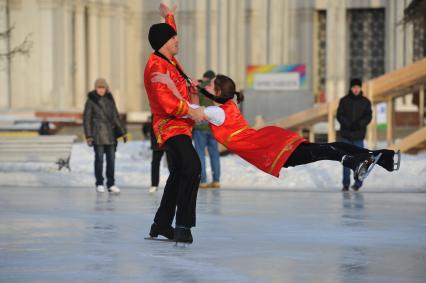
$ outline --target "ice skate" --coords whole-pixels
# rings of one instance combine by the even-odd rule
[[[193,239],[190,228],[180,227],[176,227],[175,230],[174,237],[174,241],[177,243],[187,243],[191,244],[193,241]]]
[[[401,154],[400,150],[396,151],[385,149],[381,149],[383,150],[376,150],[372,152],[376,157],[379,154],[383,154],[377,163],[379,165],[385,169],[390,172],[399,170],[400,166],[401,158]]]
[[[151,227],[149,235],[150,235],[150,238],[146,238],[144,239],[154,240],[156,239],[159,240],[162,238],[158,239],[159,234],[160,235],[163,236],[169,240],[173,240],[175,232],[175,230],[172,226],[166,227],[161,227],[155,223],[153,223]],[[167,240],[165,239],[161,239],[164,240]]]
[[[382,155],[382,153],[379,153],[379,154],[375,156],[373,155],[370,156],[360,164],[359,164],[357,168],[354,172],[355,172],[355,179],[362,182],[363,181],[364,181],[377,163],[380,158]]]

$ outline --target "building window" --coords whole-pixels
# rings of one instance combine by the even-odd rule
[[[349,57],[349,74],[350,78],[360,78],[367,80],[384,74],[385,70],[385,13],[384,9],[355,9],[351,10],[348,10],[348,15],[349,29],[348,33]]]
[[[426,14],[422,17],[416,18],[413,22],[413,60],[414,62],[426,57],[426,34],[425,36],[426,30]]]
[[[316,37],[317,51],[317,64],[316,73],[318,77],[317,86],[315,86],[317,91],[316,96],[319,96],[315,99],[320,102],[325,101],[326,77],[326,25],[327,17],[326,11],[318,11],[317,17],[318,25]]]

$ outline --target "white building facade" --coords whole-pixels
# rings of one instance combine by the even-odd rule
[[[307,85],[315,97],[322,93],[327,100],[342,96],[347,92],[348,82],[352,75],[360,76],[365,80],[408,64],[424,56],[424,27],[416,34],[412,25],[406,26],[400,25],[404,9],[411,1],[405,0],[192,0],[179,0],[176,18],[180,43],[179,59],[188,75],[198,79],[207,68],[228,75],[234,79],[240,89],[245,88],[246,65],[271,64],[307,64]],[[106,78],[117,101],[120,112],[145,111],[149,110],[143,83],[143,68],[151,50],[147,38],[149,26],[161,20],[158,11],[159,1],[147,0],[0,0],[0,32],[13,27],[10,37],[0,37],[0,54],[7,53],[28,37],[34,44],[28,56],[17,55],[10,59],[3,57],[0,62],[0,110],[21,110],[82,111],[88,90],[92,90],[94,80],[99,77]],[[407,98],[398,102],[397,108],[410,110],[413,106]],[[360,48],[354,48],[361,37]],[[171,6],[173,1],[163,1]]]

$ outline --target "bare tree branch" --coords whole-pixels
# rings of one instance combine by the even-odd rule
[[[31,38],[32,34],[28,34],[25,38],[22,43],[17,46],[13,47],[12,50],[9,51],[5,53],[0,53],[0,59],[10,59],[16,55],[21,54],[19,55],[24,55],[28,57],[33,46],[33,41]],[[1,32],[0,33],[0,40],[2,40],[10,38],[11,34],[15,27],[14,25],[5,31]]]

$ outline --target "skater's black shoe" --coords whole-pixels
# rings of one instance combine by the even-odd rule
[[[150,236],[155,238],[159,236],[160,235],[165,237],[168,239],[173,239],[174,237],[174,228],[170,226],[168,227],[161,227],[155,223],[153,223],[149,234]]]
[[[182,227],[176,227],[175,230],[174,236],[174,240],[175,242],[188,243],[192,243],[193,241],[193,239],[190,228]]]
[[[391,171],[397,170],[399,169],[400,157],[400,153],[395,151],[386,149],[381,149],[383,150],[376,150],[372,153],[376,156],[381,153],[382,153],[382,155],[378,161],[377,164],[379,165],[388,171],[393,172]],[[396,158],[398,160],[395,160],[395,156]]]
[[[347,186],[343,186],[342,190],[343,192],[348,191],[349,191],[349,187]]]
[[[372,158],[374,154],[370,153],[361,153],[363,154],[351,155],[345,155],[343,158],[341,163],[344,164],[342,165],[351,169],[355,172],[359,169],[360,165],[365,161]]]
[[[354,191],[358,191],[361,187],[362,186],[355,185],[355,184],[351,186],[351,189]]]

